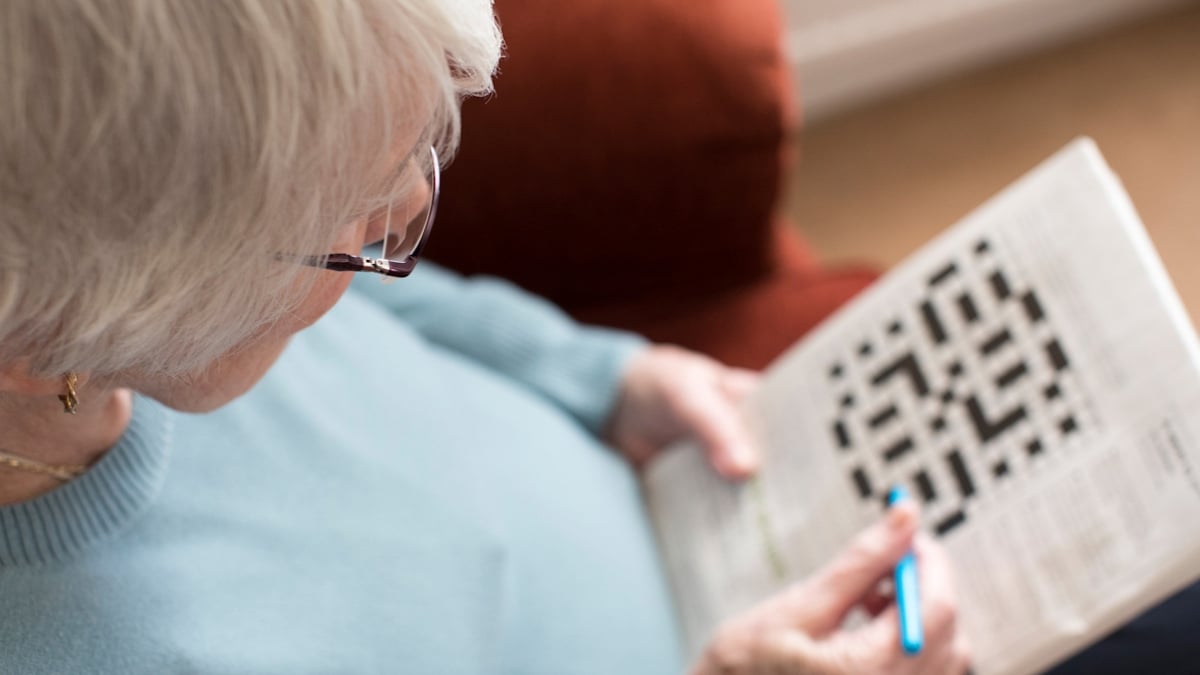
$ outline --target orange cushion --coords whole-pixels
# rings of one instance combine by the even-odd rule
[[[711,296],[679,294],[645,298],[641,301],[575,312],[580,320],[637,331],[654,341],[676,344],[706,353],[728,364],[760,370],[856,294],[871,284],[879,276],[874,269],[864,266],[849,266],[832,269],[819,269],[813,265],[810,255],[791,231],[781,224],[778,230],[777,261],[773,273],[762,280]]]
[[[438,225],[427,254],[464,273],[496,273],[575,311],[672,292],[696,295],[722,292],[769,276],[773,260],[771,215],[776,204],[791,96],[780,41],[778,0],[497,0],[496,8],[508,42],[494,98],[464,104],[462,149],[445,176]]]

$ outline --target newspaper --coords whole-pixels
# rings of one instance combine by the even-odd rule
[[[758,478],[736,486],[716,477],[697,450],[684,444],[667,451],[647,472],[643,485],[689,649],[697,654],[717,624],[814,571],[881,513],[887,487],[901,483],[923,501],[923,523],[944,544],[956,567],[961,626],[972,642],[976,674],[1032,673],[1059,662],[1200,576],[1200,348],[1188,318],[1125,192],[1090,140],[1080,138],[926,246],[810,334],[768,369],[762,386],[743,406],[764,458]]]

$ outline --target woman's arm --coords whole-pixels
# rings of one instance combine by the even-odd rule
[[[500,279],[482,277],[466,279],[439,266],[426,263],[403,282],[385,285],[371,278],[356,281],[355,289],[385,306],[431,342],[464,355],[540,393],[607,441],[639,467],[672,441],[689,436],[699,441],[716,470],[729,478],[743,478],[755,470],[758,458],[737,407],[742,397],[758,382],[756,374],[726,367],[702,355],[675,347],[649,347],[645,340],[630,333],[578,324],[550,303]]]
[[[385,285],[374,278],[357,279],[351,289],[385,306],[428,341],[461,354],[524,385],[553,402],[598,435],[604,431],[630,359],[646,347],[646,342],[634,334],[578,324],[555,306],[500,279],[485,277],[467,278],[424,260],[409,278]]]

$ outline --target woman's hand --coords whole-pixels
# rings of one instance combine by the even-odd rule
[[[758,465],[759,459],[738,409],[739,402],[758,383],[758,375],[751,371],[729,368],[703,355],[673,346],[651,346],[633,358],[623,380],[619,399],[608,427],[607,438],[637,466],[642,466],[668,444],[681,438],[692,437],[703,446],[714,468],[728,478],[743,478],[752,474]]]
[[[950,565],[942,549],[931,539],[916,533],[918,516],[914,504],[906,503],[894,507],[883,520],[861,533],[834,561],[804,581],[721,627],[691,675],[962,675],[969,666],[969,652],[964,635],[956,627],[956,604]],[[894,566],[911,546],[918,558],[920,603],[925,640],[921,653],[910,657],[901,650],[897,610],[880,591],[881,580],[888,579]],[[841,628],[847,613],[857,605],[873,615],[865,625],[848,631]]]

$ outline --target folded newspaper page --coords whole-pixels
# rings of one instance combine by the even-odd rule
[[[759,478],[737,486],[719,479],[694,447],[674,447],[647,471],[644,487],[689,647],[696,654],[717,624],[815,570],[882,513],[887,488],[902,484],[922,502],[925,525],[947,548],[957,568],[961,625],[972,641],[975,673],[986,675],[1035,672],[1064,659],[1200,576],[1200,343],[1125,192],[1088,138],[1073,143],[929,244],[800,342],[767,371],[763,386],[744,405],[765,460]]]

